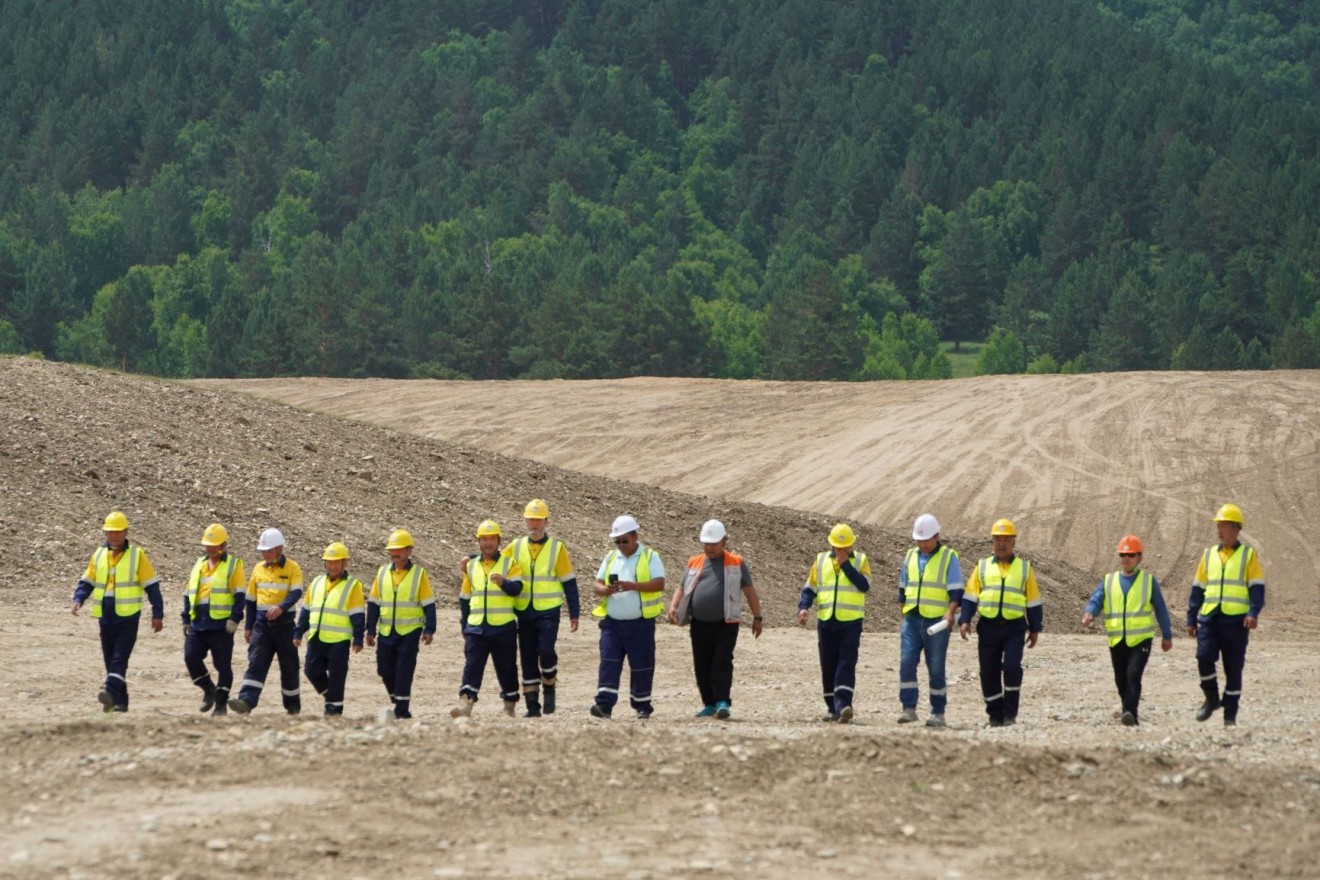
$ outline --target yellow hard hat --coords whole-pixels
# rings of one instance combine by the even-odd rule
[[[222,524],[216,523],[212,523],[206,527],[201,542],[203,546],[220,546],[225,544],[229,541],[229,536],[226,529]]]
[[[533,498],[526,506],[523,513],[524,518],[535,519],[544,519],[550,517],[550,512],[547,504],[544,500],[537,498]]]
[[[410,533],[403,529],[394,529],[389,536],[386,548],[388,550],[407,548],[414,546],[414,542]]]
[[[991,531],[991,536],[1017,536],[1017,531],[1013,522],[1005,518],[994,522]]]
[[[322,559],[328,561],[347,560],[351,558],[347,547],[344,543],[336,541],[328,545],[323,552]]]
[[[478,527],[475,533],[475,537],[498,536],[503,536],[499,525],[496,521],[488,519],[482,522]]]
[[[854,545],[856,540],[855,534],[852,528],[845,523],[839,523],[832,528],[829,534],[828,541],[831,546],[838,548],[850,547]]]
[[[1219,508],[1214,517],[1214,522],[1230,522],[1238,524],[1240,526],[1244,524],[1244,519],[1242,511],[1237,505],[1230,503],[1226,503]]]
[[[120,511],[112,511],[106,516],[102,526],[102,530],[109,531],[115,531],[126,530],[130,527],[125,514]]]

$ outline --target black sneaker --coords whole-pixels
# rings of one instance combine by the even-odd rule
[[[1221,700],[1217,696],[1213,698],[1207,697],[1196,713],[1196,720],[1202,722],[1208,720],[1221,705]]]
[[[612,707],[595,702],[589,710],[592,717],[606,719],[611,718],[612,712]]]

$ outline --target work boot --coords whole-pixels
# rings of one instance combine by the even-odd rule
[[[227,716],[228,712],[228,690],[217,688],[211,696],[214,706],[212,713],[213,716]]]
[[[946,722],[943,713],[933,713],[926,719],[925,726],[929,728],[942,728],[946,727]]]
[[[1221,702],[1217,694],[1212,697],[1208,695],[1196,714],[1196,721],[1203,722],[1210,718],[1216,710],[1220,708]]]
[[[342,716],[343,712],[343,706],[334,706],[327,704],[325,707],[324,712],[325,716],[333,717]]]
[[[850,723],[854,715],[853,706],[849,705],[843,707],[838,714],[837,723],[842,724],[846,724]]]
[[[1121,722],[1123,726],[1137,726],[1137,720],[1135,714],[1130,711],[1124,711],[1121,718]]]
[[[545,715],[550,715],[555,713],[556,701],[556,686],[548,684],[543,686],[544,693],[543,698],[543,711]]]
[[[599,703],[594,703],[590,709],[590,715],[595,718],[608,719],[612,717],[612,707]]]
[[[108,691],[104,689],[98,692],[97,697],[98,702],[102,705],[104,712],[110,712],[114,710],[114,701],[112,696]]]
[[[1223,720],[1224,725],[1226,728],[1231,727],[1236,727],[1237,725],[1236,717],[1230,715],[1226,713]]]
[[[474,700],[466,695],[460,695],[457,705],[449,711],[452,718],[471,717]]]
[[[511,718],[516,717],[517,699],[512,700],[504,700],[503,707],[504,713]]]
[[[524,694],[525,703],[527,707],[523,717],[530,718],[542,717],[542,708],[536,693],[529,692]]]
[[[209,679],[201,684],[204,693],[203,700],[199,708],[200,713],[212,711],[216,703],[216,689],[213,683]]]
[[[918,720],[917,712],[915,708],[904,708],[897,720],[898,723],[903,724],[915,722]]]
[[[235,697],[228,701],[228,707],[236,713],[242,715],[248,715],[252,710],[252,706],[239,697]]]

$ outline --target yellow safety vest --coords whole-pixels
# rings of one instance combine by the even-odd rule
[[[523,573],[524,590],[514,600],[515,610],[521,612],[531,606],[536,612],[560,607],[564,601],[563,588],[555,569],[562,543],[552,538],[547,539],[534,561],[530,554],[530,539],[524,536],[514,540],[508,554],[517,560]]]
[[[902,612],[906,614],[915,608],[923,618],[940,618],[944,616],[950,603],[948,577],[952,560],[958,557],[957,551],[942,545],[927,560],[924,570],[919,567],[919,548],[913,547],[908,550],[905,562],[906,584]]]
[[[1156,623],[1153,608],[1151,576],[1143,571],[1139,571],[1125,596],[1122,591],[1120,579],[1122,572],[1112,572],[1106,575],[1104,583],[1104,602],[1105,626],[1109,637],[1108,642],[1111,647],[1124,640],[1128,646],[1134,646],[1154,638]]]
[[[652,619],[659,617],[663,609],[663,590],[640,592],[642,619]],[[650,562],[653,555],[651,548],[639,545],[639,557],[636,567],[635,579],[637,583],[645,583],[651,581]],[[607,596],[593,608],[593,617],[607,617],[609,596]],[[617,550],[609,550],[602,566],[607,574],[614,558],[619,555]]]
[[[113,568],[114,576],[114,608],[116,617],[127,617],[137,614],[141,611],[143,596],[143,586],[137,579],[140,549],[130,544],[123,551]],[[102,614],[102,604],[110,578],[111,568],[109,563],[110,549],[104,546],[97,549],[94,555],[95,564],[94,587],[91,598],[93,618],[100,618]]]
[[[326,575],[317,575],[310,585],[309,600],[305,606],[309,612],[308,636],[316,635],[322,643],[338,643],[350,640],[353,635],[351,614],[347,607],[353,585],[361,586],[355,577],[346,574],[330,584]]]
[[[1246,575],[1254,550],[1240,543],[1226,562],[1221,558],[1218,546],[1207,548],[1204,552],[1203,562],[1206,575],[1205,598],[1200,612],[1201,616],[1209,616],[1218,608],[1225,616],[1241,616],[1249,613],[1250,599]]]
[[[978,610],[981,618],[1012,620],[1023,618],[1026,612],[1026,594],[1025,589],[1031,564],[1019,557],[1014,557],[1007,574],[1003,573],[992,555],[981,560],[979,564],[979,578],[981,586],[978,602]],[[997,580],[996,584],[990,581],[989,575],[992,569]]]
[[[423,627],[425,619],[423,607],[418,599],[420,579],[423,567],[414,563],[396,587],[394,581],[391,564],[383,565],[378,571],[377,580],[380,596],[380,616],[378,626],[380,635],[388,636],[394,633],[405,635]]]
[[[513,623],[515,619],[515,599],[490,580],[490,573],[497,573],[506,578],[513,558],[500,555],[489,573],[482,564],[482,556],[476,556],[468,561],[468,579],[472,588],[469,609],[468,624],[475,626],[481,625],[500,626]]]
[[[232,555],[227,554],[211,574],[203,574],[203,567],[208,561],[206,556],[200,557],[194,565],[189,577],[186,592],[190,603],[189,612],[190,619],[195,620],[197,613],[197,595],[199,587],[202,583],[210,583],[210,594],[208,599],[210,610],[209,615],[211,619],[226,619],[231,616],[234,603],[234,594],[229,584],[237,561]]]
[[[856,588],[839,566],[834,563],[834,552],[824,551],[818,554],[816,561],[818,618],[823,621],[833,619],[842,622],[850,622],[863,619],[866,594]],[[853,566],[859,571],[864,567],[866,559],[865,553],[855,552]]]

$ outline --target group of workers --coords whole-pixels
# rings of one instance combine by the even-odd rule
[[[374,646],[377,671],[397,719],[411,718],[411,690],[421,645],[431,645],[437,628],[436,599],[427,570],[412,558],[415,541],[406,529],[394,529],[385,543],[389,561],[377,569],[369,589],[349,571],[350,549],[336,540],[321,553],[324,570],[305,588],[301,567],[284,554],[285,536],[276,527],[262,531],[257,546],[261,559],[248,578],[243,561],[229,552],[227,529],[217,522],[206,527],[182,596],[185,668],[202,693],[201,712],[248,714],[258,706],[271,664],[278,658],[283,709],[291,715],[301,712],[299,649],[307,642],[303,671],[331,715],[342,715],[350,655]],[[600,632],[596,696],[588,712],[595,718],[610,719],[619,701],[624,661],[629,665],[628,703],[639,719],[651,718],[657,619],[688,628],[701,707],[695,716],[728,719],[732,712],[733,659],[747,604],[754,639],[762,635],[763,608],[746,559],[728,549],[728,532],[720,520],[707,520],[697,537],[703,551],[689,558],[680,584],[665,604],[666,571],[659,552],[641,542],[636,518],[621,514],[609,529],[613,547],[600,563],[592,586]],[[944,727],[947,702],[946,657],[952,630],[967,640],[975,617],[981,686],[990,727],[1013,726],[1019,713],[1024,649],[1034,647],[1043,628],[1043,602],[1032,563],[1016,554],[1017,528],[1005,518],[992,525],[993,553],[977,562],[965,583],[958,553],[943,543],[937,518],[925,513],[914,522],[911,546],[898,572],[900,622],[899,724],[918,721],[918,667],[924,653],[929,682],[927,727]],[[567,545],[546,533],[550,512],[544,499],[532,499],[523,510],[528,533],[506,544],[499,523],[487,519],[476,528],[477,553],[461,559],[460,609],[465,661],[453,717],[469,717],[478,701],[488,660],[494,668],[504,713],[514,717],[521,698],[528,718],[556,712],[558,628],[566,610],[571,631],[579,629],[580,595]],[[1236,725],[1247,643],[1264,603],[1264,576],[1255,550],[1239,541],[1244,519],[1240,507],[1225,503],[1214,516],[1219,542],[1202,552],[1189,595],[1186,632],[1197,639],[1197,662],[1205,698],[1195,717],[1204,722],[1222,707],[1225,726]],[[101,524],[105,536],[74,591],[72,614],[88,603],[98,623],[107,679],[96,697],[106,713],[128,711],[127,669],[146,599],[156,633],[163,627],[164,606],[158,577],[144,549],[128,540],[128,520],[115,510]],[[814,605],[826,722],[848,724],[853,718],[856,670],[872,570],[851,526],[840,522],[829,531],[828,546],[813,560],[798,602],[798,623],[806,626]],[[1104,576],[1085,607],[1084,627],[1103,614],[1124,726],[1137,726],[1143,674],[1158,626],[1164,652],[1173,647],[1169,615],[1158,581],[1141,567],[1144,546],[1133,534],[1118,542],[1118,570]],[[232,666],[234,638],[242,626],[249,663],[235,695]],[[1222,660],[1226,681],[1221,693],[1216,668]]]

